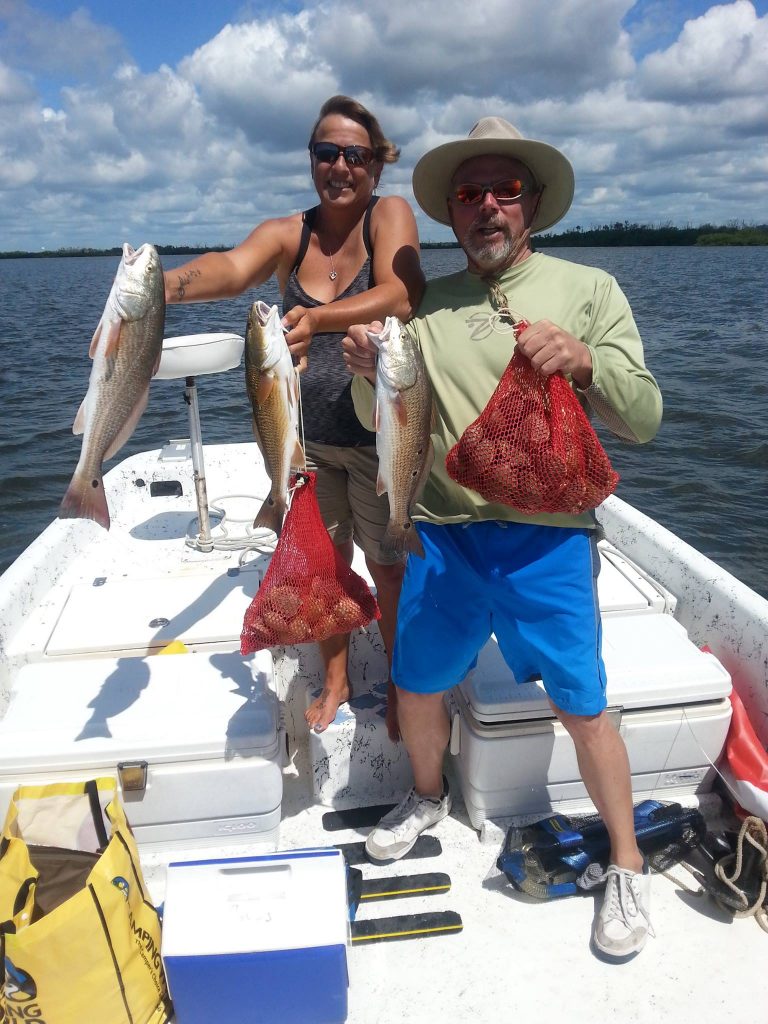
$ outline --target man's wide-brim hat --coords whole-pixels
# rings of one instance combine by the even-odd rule
[[[574,195],[574,176],[572,166],[565,156],[552,146],[543,142],[524,138],[515,126],[498,116],[488,116],[478,121],[470,131],[468,138],[443,144],[425,154],[416,165],[413,175],[413,190],[418,203],[428,216],[442,224],[450,224],[447,199],[451,191],[453,175],[460,165],[473,157],[495,155],[513,158],[523,163],[529,168],[543,192],[536,214],[531,225],[531,232],[544,230],[559,221],[569,209]]]

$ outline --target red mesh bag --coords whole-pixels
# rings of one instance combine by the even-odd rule
[[[366,582],[349,568],[339,554],[322,521],[316,497],[314,473],[300,473],[291,478],[291,486],[296,485],[291,505],[266,575],[245,615],[241,637],[241,653],[245,655],[271,646],[314,642],[363,626],[380,617],[378,605]]]
[[[465,431],[446,456],[446,468],[451,478],[461,485],[474,490],[490,502],[508,505],[526,514],[547,513],[577,514],[597,506],[614,490],[619,479],[570,385],[560,372],[547,377],[538,373],[521,353],[515,352],[483,412]],[[516,335],[528,326],[525,320],[514,325]]]

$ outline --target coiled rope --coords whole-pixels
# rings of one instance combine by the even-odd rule
[[[741,918],[754,916],[761,928],[768,933],[768,909],[765,905],[766,894],[768,890],[768,831],[764,822],[756,816],[749,816],[744,821],[740,829],[735,852],[725,856],[714,865],[715,876],[733,893],[739,903],[743,905],[742,910],[727,906],[714,892],[714,897],[719,904],[732,911],[734,917]],[[744,866],[745,847],[751,847],[757,855],[758,863],[759,890],[754,902],[750,903],[749,899],[738,883]]]

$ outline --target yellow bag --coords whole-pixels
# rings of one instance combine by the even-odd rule
[[[146,894],[136,845],[122,809],[114,778],[101,778],[82,783],[61,783],[17,788],[8,811],[0,844],[0,968],[4,967],[4,983],[0,991],[0,1022],[33,1019],[46,1024],[166,1024],[172,1012],[160,955],[160,921]]]

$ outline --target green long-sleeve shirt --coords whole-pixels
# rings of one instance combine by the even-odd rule
[[[530,522],[555,526],[594,526],[594,516],[589,512],[576,516],[543,513],[529,517],[505,505],[489,503],[473,490],[461,487],[448,476],[445,466],[446,454],[485,407],[512,356],[515,336],[501,325],[503,333],[493,330],[493,313],[488,284],[478,276],[464,271],[428,282],[420,308],[407,326],[421,349],[434,391],[436,420],[432,435],[436,455],[432,471],[413,514],[415,519],[445,524],[487,520]],[[658,385],[644,365],[642,344],[628,302],[614,278],[603,271],[536,253],[503,273],[498,281],[512,311],[532,323],[546,318],[590,346],[593,365],[593,384],[578,395],[616,434],[637,444],[654,438],[661,420],[662,402]],[[366,427],[373,423],[374,390],[365,378],[356,377],[351,388],[357,414]]]

